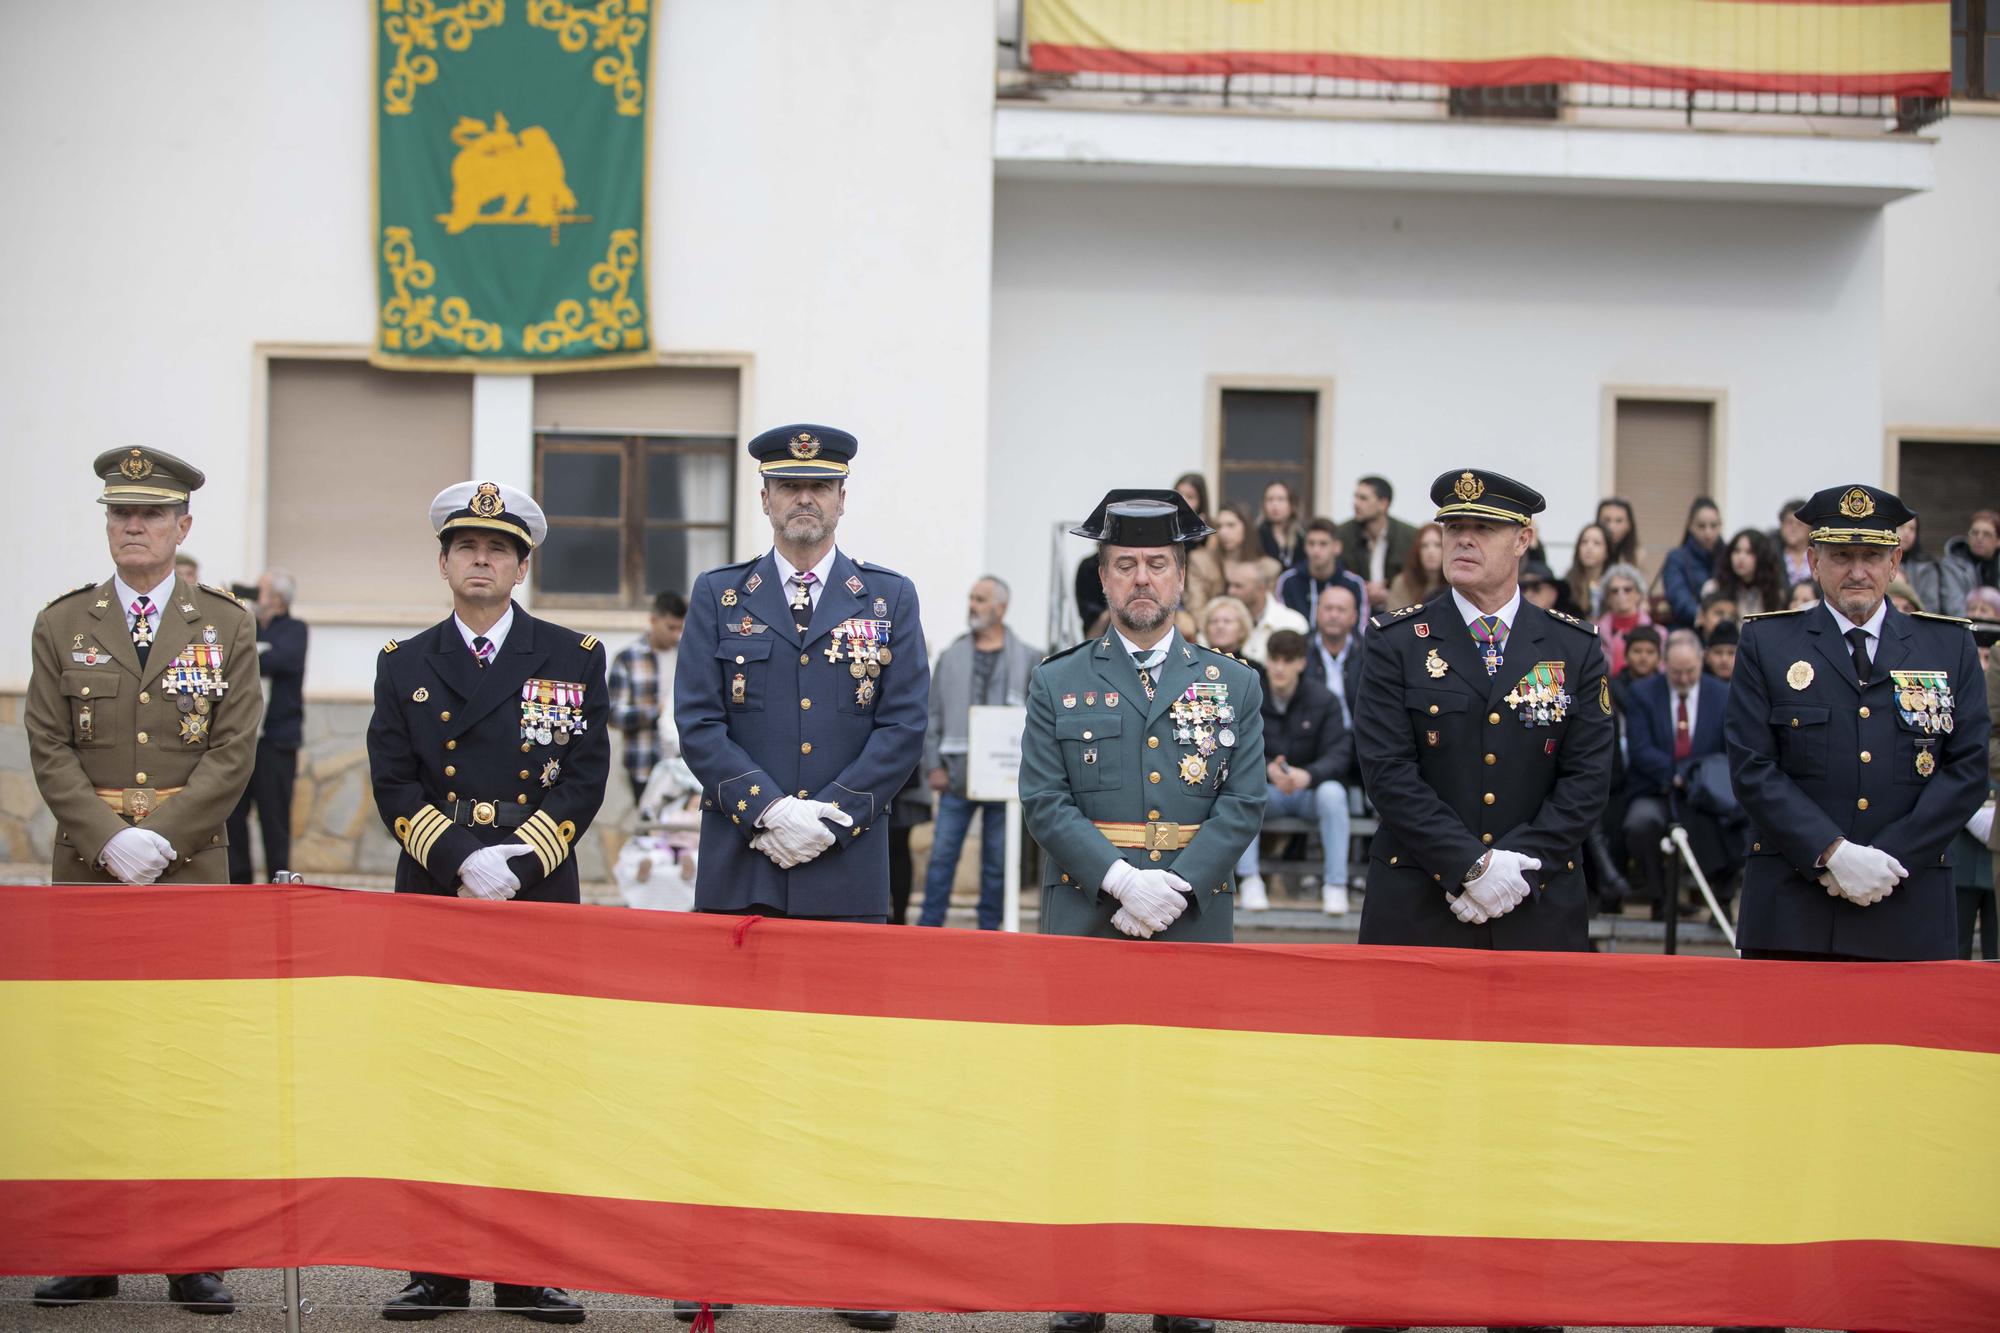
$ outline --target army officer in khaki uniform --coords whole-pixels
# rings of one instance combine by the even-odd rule
[[[56,821],[52,883],[229,883],[224,824],[250,779],[263,704],[258,675],[254,617],[229,594],[175,576],[175,552],[192,527],[188,498],[205,480],[202,472],[171,454],[130,446],[97,457],[113,576],[54,599],[35,620],[26,720],[35,780]],[[192,1311],[223,1314],[233,1310],[232,1296],[213,1272],[170,1275],[169,1296]],[[118,1289],[115,1276],[55,1277],[36,1288],[35,1304],[61,1306],[109,1296]]]

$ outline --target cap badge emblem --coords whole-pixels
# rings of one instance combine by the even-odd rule
[[[789,441],[789,450],[794,458],[802,461],[814,459],[820,453],[821,445],[817,438],[808,432],[801,432]]]
[[[152,460],[145,455],[141,449],[133,448],[119,466],[120,473],[130,480],[139,480],[152,474],[155,469]]]
[[[473,514],[487,518],[495,517],[506,511],[496,484],[489,482],[481,483],[467,505]]]
[[[413,702],[420,703],[426,702],[430,696],[427,687],[419,686],[413,693],[411,697]]]
[[[1453,486],[1454,493],[1462,502],[1475,502],[1483,496],[1485,488],[1484,483],[1469,470],[1463,473]]]
[[[1870,517],[1876,511],[1873,499],[1862,487],[1856,486],[1843,496],[1839,507],[1842,514],[1848,518],[1859,519]]]
[[[735,589],[727,589],[721,594],[720,603],[723,607],[734,607],[738,601],[738,596]]]

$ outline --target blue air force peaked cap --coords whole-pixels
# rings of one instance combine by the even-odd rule
[[[858,451],[858,441],[852,434],[832,427],[806,423],[798,423],[773,428],[758,435],[748,444],[749,451],[757,461],[759,474],[767,478],[802,479],[844,479],[849,473],[851,460]]]

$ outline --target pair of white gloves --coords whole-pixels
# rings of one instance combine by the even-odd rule
[[[768,856],[780,869],[789,869],[812,860],[834,844],[835,838],[825,822],[851,828],[852,818],[831,803],[791,797],[781,797],[768,806],[759,821],[764,831],[751,840],[750,847]]]
[[[1447,894],[1447,900],[1453,913],[1463,924],[1483,924],[1512,910],[1528,897],[1532,888],[1526,878],[1526,871],[1542,869],[1538,859],[1509,851],[1496,849],[1490,853],[1485,870],[1464,884],[1457,895]]]
[[[1908,871],[1891,855],[1878,849],[1842,840],[1829,856],[1819,881],[1831,896],[1843,897],[1859,906],[1869,906],[1889,896],[1897,883],[1908,875]]]
[[[1146,938],[1171,926],[1185,910],[1188,901],[1183,895],[1192,892],[1192,886],[1173,872],[1161,869],[1139,869],[1122,860],[1114,860],[1102,881],[1101,889],[1122,904],[1111,920],[1114,927],[1129,936]]]
[[[534,849],[524,843],[508,842],[480,848],[466,857],[459,869],[458,896],[493,901],[511,899],[521,888],[520,882],[507,863],[514,858],[530,854]]]
[[[123,828],[106,842],[100,854],[99,863],[120,881],[135,886],[151,886],[175,861],[174,847],[163,836],[139,826]]]

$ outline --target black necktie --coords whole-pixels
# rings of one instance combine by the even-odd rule
[[[1858,627],[1848,631],[1845,636],[1851,646],[1853,660],[1859,681],[1864,685],[1870,682],[1872,666],[1868,649],[1868,633],[1863,629]]]
[[[486,636],[475,636],[472,641],[472,645],[476,661],[481,669],[485,668],[489,663],[494,651],[491,641]]]

